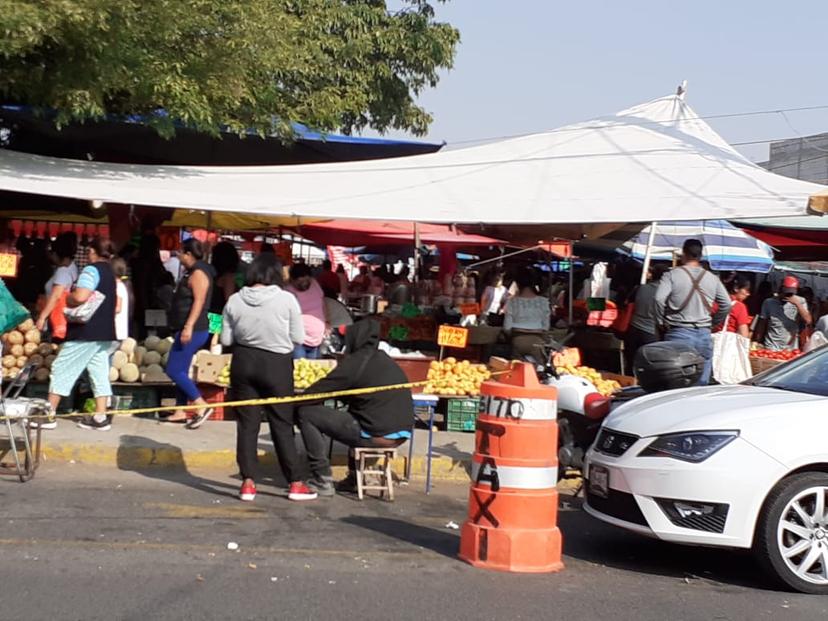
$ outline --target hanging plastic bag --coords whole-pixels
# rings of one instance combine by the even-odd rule
[[[750,352],[750,340],[740,334],[723,330],[712,335],[713,343],[713,351],[712,364],[713,376],[719,384],[737,384],[750,378],[753,374],[749,358]],[[725,321],[725,328],[729,322]]]
[[[2,279],[0,279],[0,334],[3,334],[14,328],[27,319],[30,315],[26,308],[16,300],[8,290]]]
[[[67,332],[67,320],[64,311],[66,307],[66,301],[70,291],[64,291],[58,300],[49,316],[49,322],[51,329],[52,337],[58,339],[65,339]]]
[[[610,295],[611,278],[607,275],[607,263],[603,262],[598,262],[593,268],[588,287],[587,297],[592,298],[600,298],[609,299]]]

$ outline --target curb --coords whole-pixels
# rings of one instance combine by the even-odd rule
[[[42,463],[75,463],[118,468],[122,470],[133,470],[153,468],[162,468],[183,472],[207,469],[236,471],[237,469],[235,450],[183,451],[175,446],[159,447],[125,446],[113,447],[90,444],[64,443],[44,443],[42,449]],[[458,461],[445,456],[433,456],[431,462],[431,477],[436,480],[468,483],[472,460]],[[412,458],[411,471],[412,478],[425,478],[427,465],[425,456],[416,455]],[[338,477],[345,475],[347,468],[346,455],[334,453],[332,460],[334,475]],[[260,451],[258,453],[260,466],[278,468],[274,453]],[[393,471],[401,476],[404,472],[407,458],[407,454],[393,460]]]

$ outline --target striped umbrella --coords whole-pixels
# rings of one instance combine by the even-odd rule
[[[704,244],[704,258],[709,262],[711,269],[718,271],[736,271],[766,273],[772,269],[774,263],[773,250],[769,245],[753,237],[746,232],[727,221],[719,220],[709,221],[681,221],[657,223],[653,246],[652,261],[672,261],[674,253],[680,253],[685,240],[691,238],[699,239]],[[650,235],[650,225],[641,229],[639,225],[629,225],[616,230],[596,242],[584,242],[585,247],[615,248],[620,252],[642,262],[645,258]]]

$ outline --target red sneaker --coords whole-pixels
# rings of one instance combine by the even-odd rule
[[[294,482],[290,484],[288,496],[289,500],[296,501],[304,501],[315,500],[318,496],[317,492],[312,490],[303,482]]]
[[[241,487],[240,492],[240,498],[242,501],[251,502],[255,500],[256,494],[256,489],[255,484],[251,483],[244,482]]]

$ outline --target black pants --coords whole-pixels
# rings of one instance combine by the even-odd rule
[[[405,440],[391,440],[384,438],[363,438],[361,434],[362,430],[356,418],[347,412],[339,411],[320,405],[313,406],[300,406],[299,411],[299,423],[309,462],[311,474],[318,477],[330,477],[332,473],[328,457],[329,443],[325,436],[333,439],[349,447],[371,447],[392,448],[401,445]],[[349,468],[352,472],[355,468],[353,459],[349,455]]]
[[[267,419],[281,470],[288,483],[300,480],[299,461],[294,438],[294,406],[290,404],[262,406],[246,406],[236,408],[237,422],[237,461],[242,478],[255,479],[258,463],[257,453],[260,428],[263,417]],[[234,346],[230,380],[234,399],[241,400],[282,396],[291,396],[293,392],[293,362],[291,354],[281,354],[240,346]]]
[[[660,341],[659,336],[638,329],[630,325],[625,336],[625,354],[627,358],[627,368],[631,370],[634,368],[634,360],[637,350],[644,345]]]

